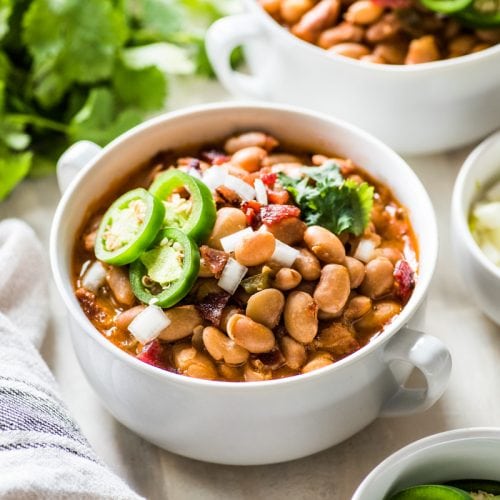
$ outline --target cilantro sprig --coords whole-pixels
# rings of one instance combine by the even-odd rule
[[[359,184],[352,180],[344,179],[337,164],[331,160],[318,167],[306,167],[302,169],[302,177],[298,179],[290,177],[283,173],[279,173],[279,181],[290,193],[300,207],[303,219],[309,225],[319,225],[328,229],[336,234],[348,232],[358,236],[363,232],[369,222],[373,201],[374,188],[365,182]]]
[[[57,158],[72,141],[88,139],[103,145],[127,129],[141,122],[146,115],[163,108],[168,95],[168,78],[171,74],[213,76],[203,45],[206,26],[224,14],[226,0],[0,0],[0,201],[28,174],[35,175],[53,170]]]

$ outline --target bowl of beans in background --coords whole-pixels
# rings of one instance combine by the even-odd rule
[[[420,500],[424,499],[461,500],[485,500],[498,497],[500,490],[500,458],[498,451],[500,444],[500,430],[496,428],[468,428],[449,431],[427,437],[410,444],[388,457],[367,476],[355,492],[351,500]]]
[[[401,158],[373,137],[343,122],[292,107],[232,104],[204,106],[155,118],[123,135],[101,151],[89,142],[78,143],[63,155],[57,167],[62,188],[73,172],[83,167],[64,193],[54,221],[51,239],[51,259],[57,286],[70,313],[72,342],[83,371],[109,411],[122,423],[145,438],[173,452],[193,458],[227,464],[264,464],[294,459],[327,448],[354,434],[380,415],[403,415],[425,410],[441,396],[447,384],[452,361],[446,348],[435,338],[414,329],[434,268],[438,246],[433,208],[419,180]],[[410,391],[402,387],[412,365],[421,369],[428,387]]]
[[[500,242],[496,237],[500,223],[498,184],[500,177],[500,131],[488,138],[473,150],[464,163],[454,185],[451,215],[451,235],[457,263],[460,267],[464,283],[471,296],[481,310],[496,323],[500,325],[500,310],[498,306],[498,297],[500,297],[500,272],[499,263]]]
[[[210,59],[220,80],[230,91],[239,96],[300,105],[328,113],[351,122],[367,130],[402,154],[423,154],[455,148],[480,139],[500,126],[500,26],[495,24],[473,27],[462,13],[445,14],[433,12],[418,1],[340,0],[242,0],[246,12],[220,20],[210,28],[207,39],[207,48]],[[232,68],[230,56],[233,49],[240,45],[244,47],[250,74],[245,74]],[[456,1],[425,0],[425,4],[435,4],[442,10],[451,6]]]

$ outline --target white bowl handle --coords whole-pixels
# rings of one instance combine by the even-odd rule
[[[397,333],[384,349],[384,359],[387,364],[396,360],[408,362],[421,371],[427,383],[427,388],[411,389],[401,386],[397,391],[382,408],[380,415],[386,417],[401,416],[423,411],[431,407],[443,394],[449,381],[452,363],[450,353],[444,344],[437,338],[415,330],[404,328]]]
[[[252,14],[241,14],[225,17],[212,24],[206,35],[206,50],[215,72],[222,84],[232,93],[240,97],[246,97],[258,99],[267,99],[267,92],[265,82],[256,75],[247,75],[232,69],[230,59],[232,51],[252,38],[261,38],[266,35],[257,17]]]
[[[59,188],[62,194],[64,192],[81,169],[98,154],[99,154],[102,148],[96,144],[90,141],[83,140],[75,143],[71,146],[62,154],[57,163],[57,179]]]

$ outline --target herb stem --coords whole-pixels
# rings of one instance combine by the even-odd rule
[[[6,114],[7,119],[13,122],[23,124],[27,124],[51,130],[62,133],[67,134],[69,130],[68,126],[62,123],[52,120],[38,116],[26,114]]]

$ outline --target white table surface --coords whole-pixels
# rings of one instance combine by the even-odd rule
[[[450,153],[406,159],[420,177],[429,192],[437,213],[440,235],[440,251],[437,269],[430,291],[427,313],[427,332],[440,338],[448,345],[453,357],[453,367],[449,387],[442,399],[430,411],[410,417],[378,420],[342,444],[310,457],[277,465],[238,467],[214,465],[183,458],[162,450],[138,437],[115,420],[103,407],[84,377],[73,352],[67,328],[66,314],[52,282],[50,288],[52,318],[42,352],[60,385],[63,398],[88,439],[102,459],[136,491],[149,499],[190,500],[287,499],[349,499],[357,486],[367,473],[389,454],[412,441],[437,432],[462,427],[498,425],[500,416],[500,398],[496,390],[500,385],[500,331],[468,299],[467,292],[460,279],[460,268],[453,264],[448,231],[452,187],[460,167],[471,147]],[[0,204],[0,218],[19,217],[31,224],[47,248],[50,224],[59,196],[55,178],[51,177],[23,182],[9,199]],[[193,82],[174,86],[169,109],[196,103],[229,98],[217,83]]]

